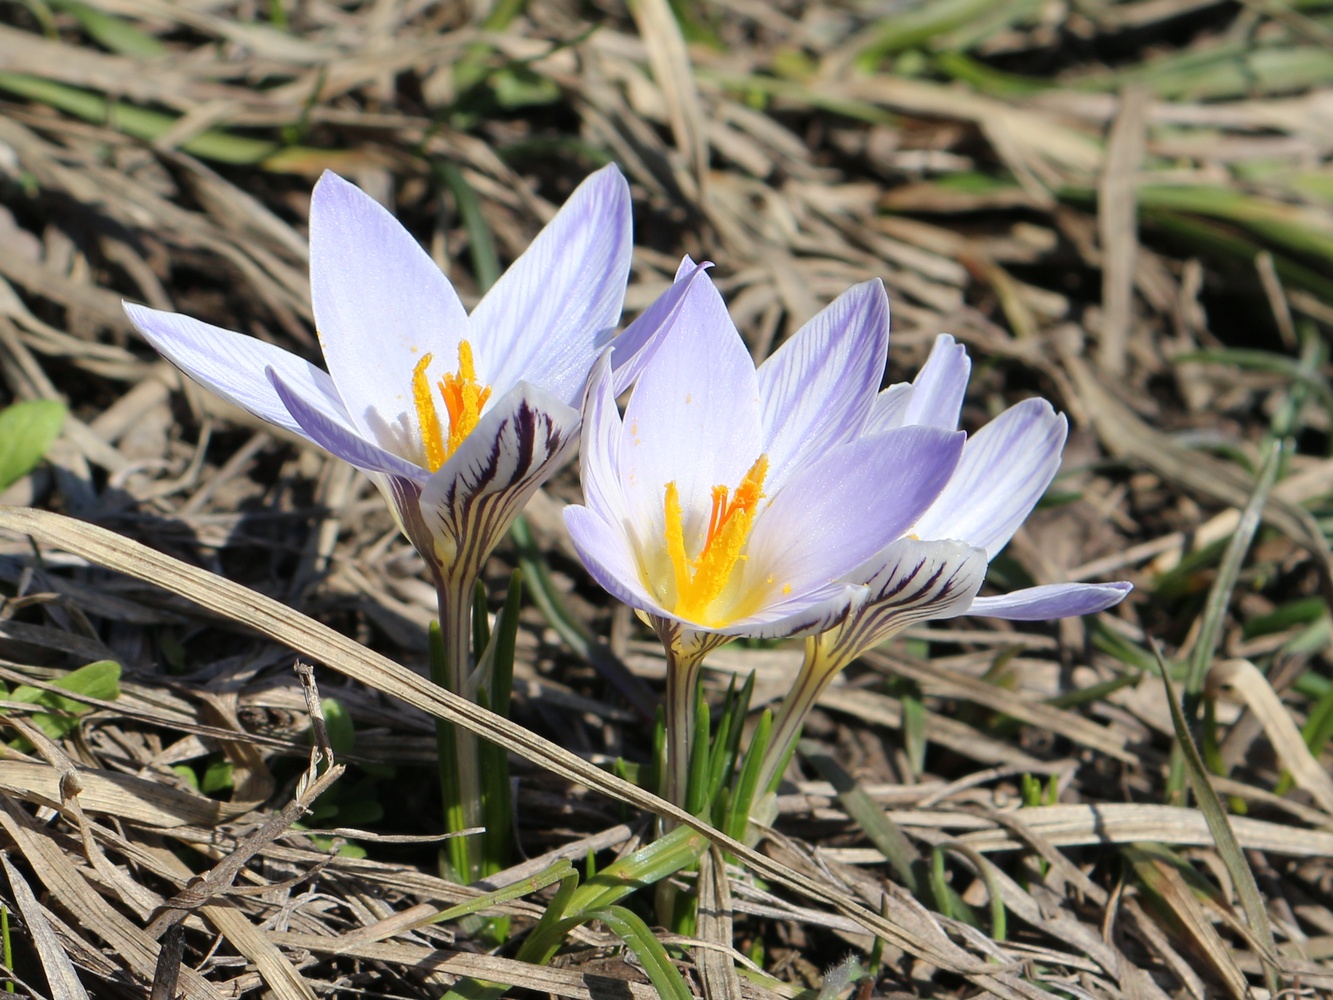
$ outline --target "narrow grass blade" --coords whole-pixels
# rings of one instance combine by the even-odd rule
[[[1220,801],[1209,780],[1207,771],[1190,734],[1189,728],[1170,677],[1170,671],[1158,652],[1158,659],[1177,741],[1182,753],[1186,775],[1234,885],[1250,929],[1256,940],[1269,992],[1277,993],[1280,968],[1277,963],[1277,949],[1262,895]]]
[[[625,942],[626,946],[635,954],[659,996],[667,1000],[693,1000],[693,996],[679,971],[671,961],[663,946],[642,918],[624,907],[616,906],[603,910],[586,912],[585,919],[598,919]]]
[[[531,877],[501,888],[431,916],[425,923],[439,923],[453,920],[482,911],[493,906],[529,895],[576,874],[569,859],[560,859],[548,868]]]
[[[812,743],[805,741],[800,747],[801,753],[834,788],[843,807],[871,841],[884,855],[901,881],[915,897],[920,897],[923,884],[924,866],[920,857],[902,830],[886,816],[883,810],[833,758],[822,752]]]

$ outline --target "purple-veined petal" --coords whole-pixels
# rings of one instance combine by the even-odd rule
[[[521,382],[483,414],[477,426],[423,488],[420,503],[423,520],[434,541],[436,555],[446,572],[458,580],[466,581],[481,568],[483,562],[539,486],[567,459],[578,438],[580,413],[541,388]]]
[[[290,413],[264,373],[268,367],[278,371],[287,383],[319,409],[346,417],[339,395],[328,374],[309,362],[266,342],[180,315],[124,303],[126,313],[148,343],[186,375],[215,394],[270,423],[309,438],[296,419]]]
[[[757,380],[753,363],[712,282],[705,273],[694,281],[684,297],[671,328],[665,331],[651,361],[639,378],[625,413],[619,457],[621,477],[628,515],[636,531],[647,532],[655,541],[664,538],[664,497],[667,484],[675,481],[682,509],[687,550],[693,550],[689,540],[702,537],[712,508],[711,489],[719,484],[734,490],[760,457],[762,444]]]
[[[1038,621],[1091,614],[1102,611],[1119,603],[1132,590],[1132,585],[1126,581],[1106,584],[1090,584],[1070,583],[1047,585],[1023,589],[1004,595],[977,598],[966,613],[1013,620]]]
[[[368,440],[349,424],[345,414],[337,413],[304,398],[299,391],[289,384],[275,368],[269,367],[265,375],[287,410],[297,422],[304,436],[338,458],[368,473],[383,473],[422,482],[430,476],[424,469],[382,448],[378,444]]]
[[[486,362],[487,380],[499,395],[521,380],[537,385],[567,404],[577,405],[603,332],[618,324],[629,272],[632,250],[630,193],[625,179],[613,164],[589,175],[527,249],[486,294],[472,314],[473,347]]]
[[[385,432],[398,427],[405,414],[415,429],[412,378],[417,363],[427,352],[434,356],[428,372],[431,386],[459,367],[458,342],[468,334],[467,314],[451,285],[424,250],[384,207],[351,183],[326,170],[313,191],[310,220],[310,265],[312,304],[326,363],[353,424],[368,438],[386,444]],[[489,373],[478,363],[478,374],[484,383]]]
[[[720,634],[751,636],[757,638],[779,638],[803,636],[826,631],[844,618],[857,588],[838,582],[831,582],[807,591],[798,597],[785,597],[765,606],[761,611],[750,617],[739,619],[724,629],[719,630]]]
[[[903,533],[937,497],[958,463],[965,435],[926,427],[907,427],[855,440],[816,459],[793,477],[756,520],[750,537],[744,569],[749,587],[771,578],[770,589],[775,600],[786,588],[797,594],[846,577]]]
[[[589,507],[571,504],[563,509],[564,520],[576,550],[589,573],[602,588],[626,605],[658,617],[670,617],[643,585],[629,542],[620,526],[610,524]]]
[[[879,393],[872,407],[871,413],[865,426],[864,433],[875,433],[903,426],[905,422],[904,417],[911,399],[913,387],[910,381],[892,384]]]
[[[984,549],[956,540],[923,541],[907,537],[896,540],[857,572],[855,578],[865,581],[865,586],[853,610],[832,638],[837,662],[846,662],[912,624],[926,620],[956,617],[967,612],[985,579],[988,562]]]
[[[887,357],[889,338],[889,305],[882,283],[878,279],[852,287],[808,322],[757,369],[762,406],[765,449],[770,461],[769,485],[774,492],[809,456],[820,454],[859,433],[874,401]]]
[[[912,384],[913,390],[904,418],[904,423],[934,426],[950,430],[956,429],[971,370],[971,363],[965,347],[948,334],[940,334],[937,338],[925,363]]]
[[[940,334],[937,338],[924,365],[910,384],[896,384],[880,393],[867,426],[868,431],[908,425],[928,425],[950,430],[956,429],[971,370],[971,363],[965,347],[948,334]]]
[[[623,423],[615,399],[614,377],[611,370],[612,361],[608,350],[599,357],[590,374],[584,403],[580,455],[580,479],[586,504],[590,509],[609,521],[620,523],[625,517],[625,501],[621,487],[619,455]]]
[[[633,385],[652,356],[661,337],[675,323],[677,315],[693,282],[713,265],[708,262],[696,265],[688,255],[682,261],[672,285],[623,331],[609,341],[612,346],[612,367],[615,372],[615,391],[618,396]]]
[[[912,528],[913,533],[924,539],[957,538],[986,549],[991,558],[1004,547],[1047,488],[1058,470],[1067,428],[1066,421],[1045,400],[1033,398],[1014,405],[969,438],[955,474],[939,498]]]

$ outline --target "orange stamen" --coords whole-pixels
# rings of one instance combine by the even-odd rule
[[[472,350],[467,340],[461,340],[458,347],[459,365],[457,373],[447,373],[438,385],[449,420],[449,433],[446,441],[426,376],[426,370],[433,356],[427,353],[418,363],[413,372],[413,395],[424,446],[426,467],[432,472],[437,471],[478,424],[482,410],[491,393],[491,387],[480,384],[477,380]]]
[[[709,612],[730,583],[736,566],[747,557],[743,554],[759,501],[764,498],[763,483],[767,469],[767,457],[760,456],[732,495],[724,484],[712,487],[712,506],[703,544],[696,559],[688,560],[685,548],[682,513],[678,490],[674,481],[667,484],[665,502],[665,539],[675,581],[676,598],[673,611],[683,618],[714,627],[723,622]]]

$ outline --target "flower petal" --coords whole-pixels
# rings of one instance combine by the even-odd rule
[[[906,537],[896,540],[856,574],[867,582],[860,600],[832,639],[837,653],[830,658],[845,663],[912,624],[925,620],[951,618],[966,613],[985,578],[988,562],[984,549],[956,540],[923,541]]]
[[[770,464],[769,486],[775,491],[809,456],[820,454],[860,432],[878,389],[887,357],[889,338],[889,303],[882,284],[878,279],[852,287],[808,322],[757,369],[762,404],[765,448]]]
[[[468,334],[467,314],[451,285],[424,250],[384,207],[351,183],[326,170],[313,191],[310,220],[310,259],[312,304],[326,363],[355,427],[368,438],[387,445],[384,429],[398,427],[401,415],[413,412],[412,373],[423,354],[432,353],[431,384],[458,367],[458,341]]]
[[[309,362],[266,342],[180,315],[124,303],[125,312],[149,344],[193,380],[219,396],[270,423],[309,438],[296,419],[290,413],[264,373],[269,368],[276,370],[295,391],[321,409],[346,414],[330,375]]]
[[[383,473],[423,482],[430,476],[425,470],[369,441],[350,425],[346,415],[307,399],[294,387],[288,384],[281,374],[271,366],[266,370],[267,377],[286,409],[296,421],[305,437],[340,459],[368,473]]]
[[[615,390],[617,395],[625,391],[636,382],[644,367],[652,356],[661,337],[676,321],[677,316],[694,281],[712,265],[708,262],[697,264],[687,255],[683,260],[671,286],[622,332],[608,342],[613,346],[612,367],[616,373]]]
[[[534,492],[569,455],[578,437],[579,412],[538,387],[521,382],[494,405],[423,488],[420,505],[423,519],[433,538],[437,557],[446,573],[463,582],[475,574]]]
[[[753,587],[768,579],[775,598],[787,588],[793,595],[845,578],[909,528],[940,493],[958,462],[966,435],[927,427],[908,427],[859,438],[813,461],[793,478],[756,520],[749,542],[744,572]]]
[[[809,635],[829,630],[846,616],[858,588],[839,582],[833,582],[765,606],[759,613],[736,621],[726,628],[718,631],[722,634],[748,636],[758,638],[782,638]]]
[[[938,499],[913,527],[913,533],[924,539],[957,538],[986,549],[991,558],[1004,547],[1042,495],[1058,470],[1067,428],[1066,421],[1045,400],[1033,398],[1014,405],[969,438],[955,474]]]
[[[665,331],[652,359],[638,380],[625,414],[620,451],[620,478],[631,523],[656,541],[664,537],[664,496],[667,483],[676,482],[687,540],[704,532],[712,506],[711,488],[720,484],[734,490],[762,453],[758,388],[753,362],[712,282],[705,273],[695,280],[685,294],[673,324]]]
[[[571,504],[563,509],[563,515],[574,546],[590,575],[603,589],[626,605],[658,617],[670,617],[642,585],[629,543],[621,527],[610,524],[589,507]]]
[[[957,429],[959,415],[970,375],[971,364],[965,347],[948,334],[940,334],[937,338],[925,363],[912,383],[894,385],[879,394],[867,429],[882,430],[897,426],[916,425],[934,426],[949,430]]]
[[[622,431],[622,421],[616,402],[611,356],[608,350],[596,362],[590,375],[584,403],[580,453],[580,477],[586,504],[595,513],[613,523],[620,523],[624,520],[626,506],[620,482],[620,446]]]
[[[1064,583],[1027,588],[1004,595],[977,598],[966,613],[1013,620],[1038,621],[1096,613],[1118,604],[1132,589],[1132,584],[1124,582],[1106,584]]]
[[[487,379],[499,395],[521,380],[537,385],[567,404],[577,405],[603,332],[618,324],[632,255],[631,206],[628,184],[614,164],[593,173],[578,187],[558,213],[478,304],[470,319],[479,358],[486,359]]]

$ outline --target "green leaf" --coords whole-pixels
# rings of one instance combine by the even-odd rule
[[[208,765],[199,784],[199,790],[205,794],[209,794],[229,789],[233,787],[233,766],[230,761],[224,759],[214,761]]]
[[[20,686],[9,696],[9,700],[49,708],[51,712],[35,712],[29,720],[53,740],[62,738],[78,726],[78,717],[92,710],[85,702],[61,695],[58,691],[48,690],[25,684]],[[105,660],[92,662],[50,682],[52,687],[101,701],[112,701],[119,697],[120,666],[116,661]],[[29,743],[20,737],[9,745],[22,749],[29,749]]]
[[[119,683],[121,668],[117,661],[103,660],[87,664],[52,682],[52,686],[69,692],[104,701],[114,700],[119,697]],[[78,715],[89,710],[89,706],[79,701],[64,697],[54,692],[41,689],[28,685],[20,685],[10,696],[10,700],[41,705]]]
[[[64,404],[51,400],[35,400],[14,404],[0,411],[0,490],[5,489],[31,471],[37,465],[60,432],[66,413]]]
[[[693,996],[679,971],[669,958],[662,944],[640,917],[624,907],[616,906],[602,910],[586,912],[583,918],[601,920],[614,933],[622,939],[639,960],[658,995],[665,1000],[693,1000]]]
[[[433,916],[429,919],[428,923],[436,923],[458,919],[541,890],[550,885],[571,877],[577,882],[577,873],[568,859],[559,859],[549,867],[530,877],[477,897]]]
[[[350,714],[336,698],[321,698],[321,708],[330,745],[335,755],[340,757],[352,753],[355,745],[355,733],[354,724]]]

